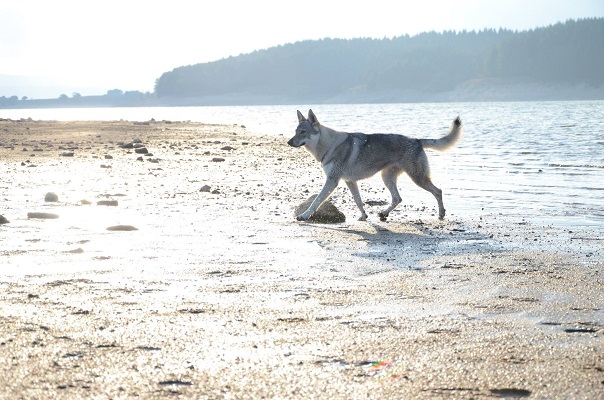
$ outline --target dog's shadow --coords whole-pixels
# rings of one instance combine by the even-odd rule
[[[417,269],[425,260],[465,253],[474,253],[494,250],[487,236],[464,226],[461,222],[451,221],[425,222],[419,221],[392,221],[376,223],[367,221],[349,224],[313,224],[317,228],[337,235],[338,240],[343,240],[348,246],[352,247],[352,255],[362,260],[393,265],[397,267]]]

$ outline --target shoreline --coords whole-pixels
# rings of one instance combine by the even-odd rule
[[[528,82],[512,80],[475,78],[461,83],[451,90],[428,92],[424,90],[367,90],[363,87],[356,87],[340,93],[326,94],[318,99],[316,95],[311,98],[302,96],[294,97],[283,95],[254,95],[236,92],[217,95],[192,97],[168,96],[157,97],[153,94],[140,93],[140,98],[117,98],[105,95],[80,96],[79,98],[56,98],[16,100],[2,104],[1,109],[88,108],[121,107],[181,107],[204,106],[245,106],[313,104],[346,104],[464,102],[513,102],[536,101],[604,101],[604,86],[594,87],[584,83],[577,84]]]
[[[251,134],[239,125],[208,125],[199,123],[67,122],[27,121],[15,125],[2,120],[0,157],[3,179],[2,213],[11,223],[0,226],[2,277],[0,281],[0,392],[9,398],[174,397],[190,398],[301,397],[361,398],[518,397],[599,397],[604,389],[604,258],[592,230],[534,225],[491,215],[453,215],[439,222],[430,198],[403,208],[384,224],[376,217],[377,207],[369,207],[369,222],[355,222],[356,206],[342,187],[333,200],[348,218],[343,224],[319,225],[295,222],[292,209],[320,186],[322,174],[304,152],[290,151],[282,137]],[[118,145],[139,138],[152,155],[141,155]],[[27,219],[28,211],[59,214],[56,220]],[[105,229],[119,224],[136,226],[137,231],[113,232]],[[378,182],[369,181],[367,194],[381,193]],[[56,192],[58,203],[44,203],[45,192]],[[116,207],[96,205],[101,200],[117,200]]]

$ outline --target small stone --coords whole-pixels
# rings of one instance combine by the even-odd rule
[[[51,213],[39,212],[31,212],[27,214],[27,215],[29,219],[54,219],[59,218],[59,215]]]
[[[209,185],[205,185],[201,187],[199,191],[202,192],[210,192],[211,188]]]
[[[90,201],[86,199],[82,199],[81,201],[80,199],[80,203],[83,205],[88,205],[92,204],[91,201]]]
[[[48,192],[45,196],[45,202],[59,202],[58,195],[52,192]]]
[[[118,201],[116,200],[102,200],[97,202],[97,205],[102,206],[118,206]]]
[[[228,145],[223,147],[222,146],[221,150],[230,151],[234,150],[235,148],[231,146],[229,146]]]
[[[0,215],[0,224],[5,224],[11,222],[7,219],[2,215]]]
[[[112,156],[108,154],[104,155],[104,158],[107,159],[113,159],[113,156]]]
[[[147,154],[148,152],[147,148],[145,147],[135,148],[135,153],[140,154]]]
[[[139,230],[135,227],[130,225],[118,225],[114,226],[107,227],[106,230],[111,231],[134,231]]]
[[[64,152],[60,154],[60,156],[65,157],[72,157],[74,156],[74,152]]]
[[[224,158],[218,157],[214,157],[213,159],[212,157],[212,162],[224,162],[225,160]]]

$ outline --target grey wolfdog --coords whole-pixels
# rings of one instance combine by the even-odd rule
[[[359,220],[364,221],[367,217],[356,181],[368,178],[381,171],[382,179],[392,198],[391,204],[378,214],[381,220],[385,221],[391,212],[402,200],[397,188],[397,177],[405,171],[417,185],[433,194],[438,203],[440,220],[444,218],[445,210],[442,199],[442,191],[431,182],[429,164],[424,149],[429,148],[441,151],[453,146],[461,136],[461,121],[458,116],[453,123],[448,134],[440,139],[414,139],[398,134],[372,134],[340,132],[320,124],[314,112],[310,110],[306,119],[301,112],[297,111],[299,123],[294,137],[289,140],[288,144],[293,147],[304,147],[321,164],[326,176],[325,185],[307,210],[296,218],[302,221],[308,220],[315,212],[330,196],[341,180],[345,181],[361,213]]]

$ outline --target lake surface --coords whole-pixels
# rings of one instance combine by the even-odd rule
[[[434,183],[444,190],[446,208],[454,214],[478,215],[569,227],[588,226],[604,233],[604,101],[574,101],[564,102],[449,103],[320,105],[312,107],[319,120],[325,125],[338,130],[349,131],[401,133],[412,137],[435,138],[445,134],[458,114],[464,123],[464,136],[455,148],[445,153],[428,151]],[[288,106],[250,106],[45,109],[0,110],[0,118],[46,120],[119,120],[146,121],[150,119],[244,125],[253,132],[284,136],[284,141],[293,135],[297,123],[296,108],[307,114],[308,105]],[[399,181],[402,196],[421,191],[403,176]],[[309,167],[320,168],[314,164],[309,159]]]

